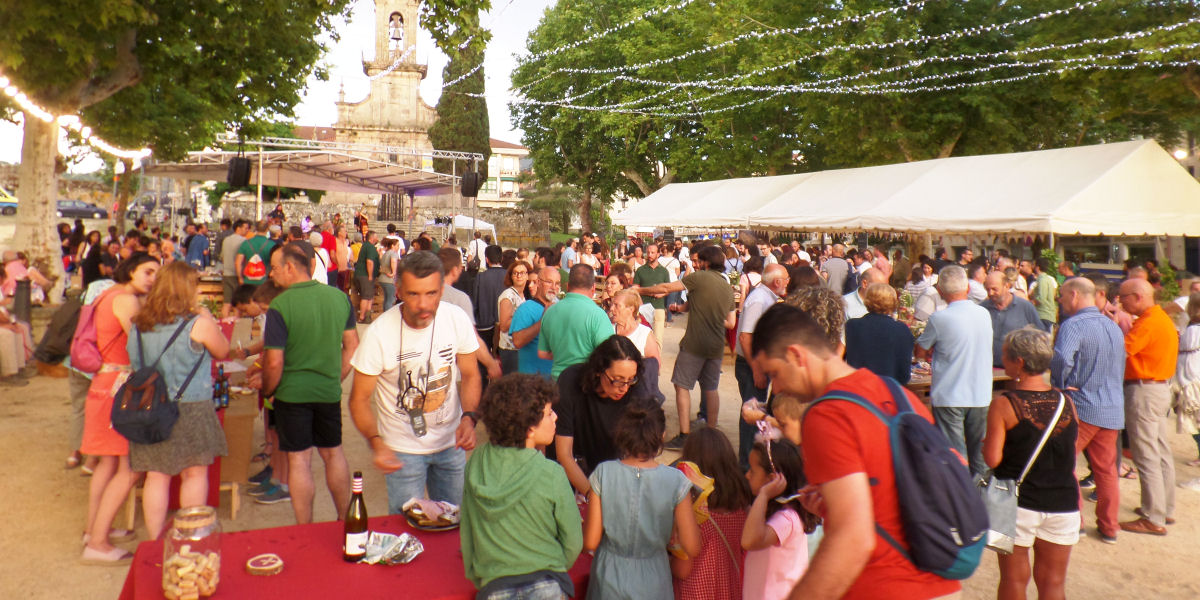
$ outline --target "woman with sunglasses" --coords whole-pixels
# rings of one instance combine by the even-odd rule
[[[555,450],[559,461],[576,491],[586,497],[591,488],[588,478],[594,468],[603,461],[618,459],[620,454],[613,441],[613,433],[617,422],[635,400],[652,398],[644,384],[645,374],[641,353],[629,338],[614,334],[595,348],[585,363],[566,368],[558,378],[559,400],[555,408],[558,418],[556,427]]]
[[[498,297],[498,318],[500,334],[499,349],[499,354],[501,369],[504,374],[515,373],[518,369],[518,352],[509,331],[516,308],[526,300],[528,296],[530,279],[533,269],[529,264],[523,261],[515,260],[509,265],[504,280],[505,288]]]

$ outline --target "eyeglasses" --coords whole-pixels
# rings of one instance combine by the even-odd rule
[[[605,378],[612,386],[620,388],[627,388],[637,383],[638,378],[635,376],[627,380],[616,379],[606,372],[601,372]]]
[[[523,270],[515,270],[512,272],[512,276],[528,276],[528,272]]]

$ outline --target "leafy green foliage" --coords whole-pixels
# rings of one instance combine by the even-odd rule
[[[814,2],[783,2],[779,0],[732,0],[698,4],[638,22],[616,34],[518,66],[512,80],[527,100],[606,108],[599,111],[519,101],[511,107],[513,124],[523,130],[540,176],[591,190],[599,197],[617,189],[641,197],[672,181],[691,181],[873,165],[953,156],[1020,151],[1150,137],[1170,145],[1200,124],[1200,69],[1160,67],[1115,71],[1067,71],[1000,85],[976,85],[957,89],[871,95],[829,91],[791,91],[766,99],[770,92],[745,87],[794,85],[895,67],[896,71],[847,81],[841,85],[900,84],[915,78],[954,73],[1003,62],[1076,57],[1141,49],[1147,52],[1137,57],[1104,62],[1115,66],[1150,60],[1191,60],[1200,56],[1194,51],[1161,52],[1167,44],[1200,42],[1200,28],[1193,26],[1142,38],[1020,56],[931,63],[929,57],[1013,51],[1117,35],[1200,16],[1195,1],[1108,0],[1084,9],[1000,30],[870,50],[860,45],[946,34],[983,25],[1009,22],[1074,5],[1077,0],[1046,0],[1030,4],[989,0],[935,1],[898,13],[781,35],[755,37],[709,50],[740,35],[837,21],[907,4],[901,0],[821,0]],[[598,0],[581,5],[561,3],[548,10],[529,38],[529,52],[540,53],[581,39],[588,33],[626,21],[663,2],[655,0]],[[1056,68],[1011,66],[931,81],[927,85],[974,84]],[[663,83],[655,86],[619,78],[612,73],[553,72],[559,69],[611,68],[639,64],[692,52],[683,60],[624,71],[624,75]],[[738,89],[665,84],[718,79]],[[831,47],[857,45],[856,49],[829,51]],[[915,68],[898,69],[912,61],[921,61]]]
[[[480,153],[484,156],[483,162],[476,166],[478,170],[485,171],[488,157],[491,153],[487,107],[483,95],[485,88],[484,69],[480,66],[483,60],[483,52],[468,48],[457,53],[445,67],[443,77],[445,82],[458,81],[444,90],[437,105],[438,120],[429,130],[428,134],[434,149]],[[434,159],[434,170],[443,173],[462,173],[471,169],[470,161],[461,161],[452,171],[449,159]]]

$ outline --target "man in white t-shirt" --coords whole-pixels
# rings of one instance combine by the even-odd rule
[[[474,448],[481,378],[474,354],[480,344],[467,314],[459,307],[441,301],[443,290],[443,262],[432,252],[415,252],[404,258],[398,266],[399,310],[388,310],[370,325],[351,361],[355,375],[350,397],[350,415],[372,449],[374,465],[386,474],[390,514],[400,514],[402,505],[412,498],[423,498],[427,489],[429,499],[461,504],[466,452]]]

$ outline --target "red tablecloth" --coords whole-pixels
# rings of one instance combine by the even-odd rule
[[[370,518],[371,530],[397,534],[406,532],[416,535],[425,551],[407,565],[386,566],[345,563],[341,555],[342,522],[336,521],[222,534],[222,556],[219,587],[213,598],[240,598],[296,600],[306,598],[353,598],[359,600],[382,597],[447,600],[474,598],[476,590],[464,575],[458,531],[425,532],[412,529],[401,515]],[[139,545],[119,598],[123,600],[144,599],[161,600],[163,541],[147,541]],[[265,552],[277,553],[285,563],[283,571],[275,576],[253,576],[246,573],[244,566],[249,558]],[[578,599],[584,599],[592,557],[585,551],[570,571]]]

